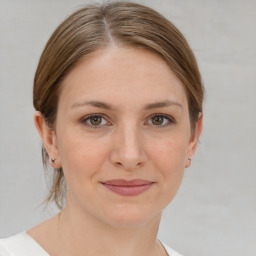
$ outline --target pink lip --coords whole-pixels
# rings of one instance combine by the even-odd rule
[[[125,196],[134,196],[138,195],[142,193],[151,187],[154,183],[154,182],[146,180],[137,179],[133,180],[123,180],[119,179],[121,180],[110,180],[102,182],[100,183],[110,190],[118,194]]]

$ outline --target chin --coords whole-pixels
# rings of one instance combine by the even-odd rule
[[[123,207],[124,208],[118,211],[112,211],[108,214],[104,215],[105,222],[109,224],[111,226],[118,228],[132,228],[141,227],[146,224],[150,222],[156,222],[154,221],[160,222],[162,211],[159,211],[153,214],[152,210],[148,212],[142,210],[141,208],[133,209],[130,206],[129,208]]]
[[[160,222],[162,211],[165,206],[164,202],[157,202],[149,198],[141,200],[137,198],[130,198],[114,200],[93,200],[89,202],[83,198],[79,199],[70,193],[68,193],[67,201],[67,205],[72,214],[84,217],[92,223],[95,221],[100,224],[106,225],[110,227],[121,228],[133,228],[140,227],[151,222]]]

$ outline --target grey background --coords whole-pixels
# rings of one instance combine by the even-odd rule
[[[176,198],[164,212],[159,234],[159,238],[182,253],[188,256],[203,256],[230,255],[256,256],[256,149],[256,96],[256,2],[252,0],[228,0],[224,1],[196,0],[192,1],[176,0],[145,1],[136,1],[151,6],[172,20],[187,38],[197,57],[206,89],[206,99],[204,107],[204,129],[198,151],[193,160],[192,165],[186,172],[183,183]],[[32,89],[33,77],[39,57],[46,42],[57,25],[69,14],[86,1],[36,0],[0,0],[0,163],[0,237],[5,237],[26,229],[45,219],[56,212],[55,208],[51,207],[44,211],[40,204],[48,193],[40,156],[40,141],[33,124]]]

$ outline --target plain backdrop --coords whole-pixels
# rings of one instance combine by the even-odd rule
[[[239,256],[256,256],[256,250],[256,90],[256,0],[227,0],[223,1],[199,0],[166,0],[150,1],[142,0],[137,2],[151,6],[166,16],[181,30],[188,40],[198,60],[206,90],[206,100],[204,106],[204,128],[199,147],[191,167],[186,171],[183,183],[176,197],[164,211],[159,233],[159,238],[172,247],[187,256]],[[44,209],[40,205],[48,192],[41,161],[41,143],[33,124],[32,87],[34,74],[40,55],[47,40],[58,24],[69,14],[88,1],[34,0],[0,0],[0,176],[0,237],[8,236],[24,230],[44,220],[56,212],[54,206]]]

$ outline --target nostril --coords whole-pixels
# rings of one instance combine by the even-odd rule
[[[139,162],[137,165],[137,166],[141,167],[145,164],[143,162]]]
[[[140,162],[136,164],[133,168],[138,167],[139,167],[143,166],[143,162]],[[114,163],[118,166],[124,166],[122,165],[126,166],[120,162],[119,162]]]

